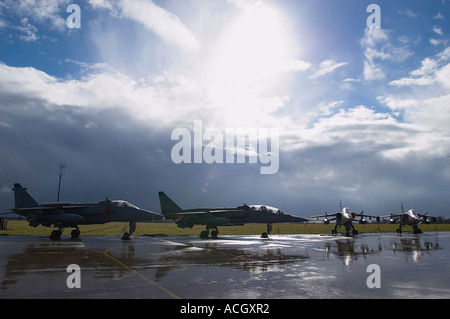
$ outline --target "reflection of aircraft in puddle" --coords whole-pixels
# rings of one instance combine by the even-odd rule
[[[60,293],[60,287],[66,283],[68,265],[77,264],[82,270],[82,276],[83,298],[88,297],[84,293],[97,289],[95,281],[88,280],[89,276],[99,279],[122,279],[133,274],[123,267],[117,267],[117,263],[111,259],[104,256],[100,250],[94,249],[87,249],[81,239],[65,239],[58,241],[44,241],[44,238],[24,238],[26,242],[21,250],[11,254],[4,266],[4,275],[0,274],[0,298],[5,297],[20,298],[24,296],[28,298],[65,298]],[[134,248],[133,241],[124,242],[121,254],[119,258],[127,263],[134,258],[133,252]],[[22,245],[14,244],[13,249]]]
[[[130,228],[129,233],[125,233],[122,239],[129,239],[136,228],[136,221],[148,221],[162,219],[161,215],[145,210],[139,208],[123,200],[107,200],[96,203],[80,203],[58,202],[38,204],[27,191],[27,188],[23,187],[19,184],[15,183],[13,188],[15,200],[15,207],[12,212],[20,215],[25,216],[30,226],[36,227],[40,225],[48,227],[55,225],[59,230],[52,230],[50,237],[52,239],[60,239],[64,227],[69,227],[76,228],[71,232],[72,238],[78,238],[80,234],[79,225],[100,224],[104,224],[108,222],[119,221],[129,222]]]
[[[183,210],[163,192],[159,192],[159,196],[162,213],[166,219],[174,219],[178,227],[183,228],[191,228],[195,225],[206,225],[206,230],[201,232],[200,238],[208,238],[209,230],[212,229],[211,236],[217,239],[218,231],[217,226],[225,226],[242,225],[250,223],[267,223],[267,233],[262,234],[262,238],[267,238],[272,228],[272,223],[298,223],[307,221],[307,219],[293,216],[273,207],[261,205],[247,205],[231,208],[199,208]]]
[[[425,253],[429,253],[434,250],[439,250],[440,248],[438,241],[434,242],[428,241],[429,237],[423,238],[420,236],[409,237],[399,237],[399,239],[394,239],[391,243],[391,247],[394,252],[402,252],[406,255],[411,255],[414,261],[418,261]],[[421,240],[423,242],[423,246],[422,244]]]
[[[44,286],[39,280],[41,273],[46,274],[41,269],[54,273],[54,277],[62,274],[63,278],[68,265],[75,263],[84,269],[89,268],[92,256],[86,256],[86,251],[83,244],[80,240],[72,240],[69,242],[63,241],[53,242],[28,242],[24,247],[23,251],[19,251],[10,255],[8,261],[5,265],[3,279],[0,283],[0,290],[6,294],[17,295],[23,294],[24,284],[28,292],[34,297],[42,293],[48,293],[47,289],[52,287],[53,282],[47,282]]]
[[[436,222],[437,218],[432,216],[428,216],[426,211],[424,214],[416,214],[414,209],[411,209],[406,212],[404,210],[402,202],[401,207],[402,214],[394,214],[390,213],[390,215],[382,216],[382,218],[389,217],[389,223],[396,223],[396,220],[400,222],[399,228],[396,229],[397,233],[402,233],[402,227],[407,225],[413,227],[413,233],[416,234],[422,233],[422,230],[418,226],[422,223],[429,224],[432,222]]]
[[[187,265],[197,265],[225,267],[244,270],[253,273],[258,273],[270,271],[276,271],[280,266],[295,262],[309,258],[307,254],[297,253],[299,254],[286,253],[279,247],[261,246],[257,249],[245,247],[235,247],[240,243],[232,243],[233,240],[227,240],[230,246],[223,243],[213,242],[205,242],[203,247],[199,246],[199,242],[195,242],[195,247],[192,243],[188,243],[181,245],[166,245],[164,251],[160,252],[159,257],[159,266],[154,278],[159,279],[164,277],[171,271],[177,268]]]
[[[363,210],[358,214],[350,211],[347,207],[342,208],[342,202],[341,204],[341,211],[336,213],[332,214],[325,213],[324,215],[314,216],[309,217],[312,218],[317,218],[318,221],[320,217],[323,218],[323,223],[327,225],[332,221],[335,220],[336,222],[334,229],[332,229],[332,234],[337,234],[337,229],[341,226],[345,226],[346,236],[350,236],[350,230],[352,230],[352,235],[357,235],[359,230],[356,230],[353,224],[356,217],[360,217],[358,221],[359,224],[366,224],[368,223],[365,217],[369,217],[370,220],[373,217],[379,219],[379,217],[365,214]]]
[[[361,256],[365,258],[369,254],[375,254],[379,253],[383,248],[379,245],[378,245],[377,249],[370,249],[366,243],[359,243],[359,249],[355,249],[355,243],[353,239],[338,239],[340,240],[329,241],[325,242],[325,251],[328,257],[330,253],[335,255],[342,260],[345,265],[349,265],[352,261],[357,260]]]

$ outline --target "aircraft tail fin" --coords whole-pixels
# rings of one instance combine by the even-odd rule
[[[14,192],[15,204],[15,208],[36,207],[40,205],[31,197],[31,196],[27,191],[27,187],[23,187],[18,183],[14,183],[14,188],[12,189]]]
[[[165,215],[182,212],[182,208],[181,208],[171,199],[163,192],[161,190],[159,193],[159,197],[161,209],[162,214]]]

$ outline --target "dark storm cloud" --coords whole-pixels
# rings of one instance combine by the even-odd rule
[[[157,193],[160,189],[166,191],[186,205],[207,205],[212,206],[239,205],[248,199],[258,199],[258,196],[250,196],[254,192],[262,194],[267,186],[255,182],[259,177],[259,166],[252,164],[229,164],[218,165],[196,164],[174,164],[170,156],[171,150],[175,143],[170,139],[171,129],[154,128],[151,122],[137,121],[124,109],[106,109],[84,108],[72,105],[55,105],[40,99],[16,95],[6,94],[2,104],[1,148],[6,151],[0,156],[2,179],[2,187],[6,190],[16,182],[28,187],[31,194],[40,202],[56,200],[58,163],[64,162],[67,166],[62,185],[61,200],[78,202],[103,200],[105,197],[125,199],[145,208],[160,211]],[[3,208],[13,207],[13,193],[4,191],[0,193]],[[247,195],[241,192],[245,189],[249,190]]]
[[[376,214],[384,214],[397,209],[401,200],[409,207],[415,207],[418,211],[427,210],[431,213],[444,214],[448,203],[443,200],[446,190],[447,180],[441,171],[449,164],[443,159],[425,160],[415,153],[408,155],[405,161],[393,161],[380,155],[384,149],[398,147],[403,143],[385,145],[360,141],[351,142],[345,139],[337,139],[330,145],[311,145],[300,150],[280,151],[280,171],[273,175],[261,175],[257,164],[173,164],[170,153],[175,142],[170,139],[171,129],[155,129],[150,122],[137,121],[124,109],[98,109],[82,108],[71,105],[51,105],[48,101],[6,94],[2,102],[1,148],[8,152],[2,152],[1,161],[2,186],[5,190],[15,182],[23,183],[38,201],[56,201],[58,163],[63,162],[67,164],[66,174],[63,178],[61,200],[80,202],[89,201],[100,201],[106,197],[126,199],[144,208],[160,211],[157,192],[163,189],[183,207],[233,206],[242,204],[263,203],[273,205],[297,215],[302,216],[337,210],[341,199],[346,206]],[[13,206],[13,193],[2,191],[0,195],[3,209]]]

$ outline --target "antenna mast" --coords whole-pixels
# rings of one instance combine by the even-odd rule
[[[59,172],[58,170],[59,180],[58,191],[57,198],[57,202],[59,202],[60,195],[60,191],[61,181],[62,177],[65,173],[66,164],[62,163],[60,163],[59,166]]]

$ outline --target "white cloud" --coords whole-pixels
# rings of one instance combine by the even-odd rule
[[[420,130],[420,134],[416,134],[409,137],[410,145],[406,150],[410,151],[414,151],[424,157],[446,157],[450,155],[450,130],[448,126],[450,119],[450,113],[447,108],[450,102],[450,94],[426,99],[411,98],[407,99],[398,99],[394,97],[386,97],[379,100],[393,110],[399,110],[403,112],[403,117],[406,121]]]
[[[438,39],[430,38],[429,41],[431,44],[436,46],[441,44],[445,42],[446,41]]]
[[[403,9],[398,11],[400,15],[405,15],[412,18],[417,18],[419,15],[410,9],[409,8],[407,9]]]
[[[104,69],[78,80],[57,78],[31,67],[18,68],[0,64],[0,81],[2,89],[2,94],[24,97],[28,99],[42,101],[41,106],[51,110],[56,110],[68,105],[74,107],[75,112],[86,113],[95,112],[99,110],[110,110],[119,109],[127,111],[130,116],[138,121],[150,121],[158,125],[166,125],[186,118],[188,114],[202,110],[195,98],[202,95],[195,92],[196,88],[182,77],[164,76],[164,86],[158,85],[151,86],[141,84],[131,77],[116,71]],[[92,127],[92,122],[87,126]]]
[[[89,0],[90,5],[95,9],[99,8],[102,9],[114,10],[113,1],[103,0]]]
[[[364,61],[364,79],[368,81],[379,80],[385,78],[385,73],[382,68],[381,63],[383,61],[388,61],[399,62],[403,61],[412,55],[412,54],[407,47],[404,38],[397,39],[403,44],[400,46],[393,45],[390,39],[388,30],[377,28],[365,28],[365,36],[361,39],[360,44],[364,51],[365,60]]]
[[[307,153],[315,149],[323,150],[321,157],[328,153],[334,154],[335,150],[342,150],[338,160],[354,161],[351,156],[356,156],[360,158],[371,158],[376,161],[383,159],[398,162],[412,157],[421,159],[425,161],[448,156],[450,147],[450,135],[438,128],[450,120],[450,114],[441,108],[449,102],[450,96],[440,99],[435,99],[419,102],[415,100],[408,101],[396,100],[389,98],[381,101],[394,110],[409,108],[407,117],[410,123],[400,123],[388,113],[381,113],[362,105],[348,109],[342,109],[337,113],[329,117],[319,119],[310,129],[297,129],[298,137],[295,143],[291,143],[288,150],[292,151],[296,150]],[[434,121],[442,114],[438,124]],[[329,165],[334,165],[331,158]],[[419,121],[420,117],[425,121]]]
[[[11,193],[12,191],[11,192],[11,187],[6,185],[3,185],[1,189],[0,188],[0,192],[7,193]]]
[[[314,74],[310,76],[310,78],[315,79],[316,79],[327,74],[332,72],[336,69],[346,65],[349,64],[346,62],[342,62],[338,63],[333,59],[329,59],[320,63],[320,65],[318,69]]]
[[[413,125],[422,130],[422,133],[413,137],[414,145],[395,154],[399,156],[413,150],[417,152],[422,152],[420,156],[445,157],[449,155],[450,143],[450,129],[448,125],[450,118],[450,110],[448,106],[450,105],[450,63],[448,63],[450,50],[447,48],[435,56],[425,58],[421,63],[419,68],[410,72],[410,76],[389,82],[390,86],[412,86],[407,97],[401,95],[400,93],[396,95],[392,94],[384,97],[379,97],[378,100],[387,107],[396,112],[401,112],[404,121]],[[418,90],[419,86],[432,87],[432,90]]]
[[[22,26],[18,26],[15,28],[23,33],[18,37],[21,39],[27,42],[33,42],[37,40],[38,39],[37,32],[37,28],[28,22],[28,18],[24,18],[20,20]]]
[[[363,68],[364,79],[367,81],[383,79],[385,76],[385,74],[380,67],[371,60],[367,60],[365,61],[364,62],[364,70]]]
[[[433,19],[442,20],[444,19],[444,17],[441,13],[440,11],[436,16],[433,17]]]
[[[17,25],[16,20],[10,20],[14,23],[9,23],[3,22],[3,26],[12,25],[16,25],[16,29],[23,33],[23,34],[18,37],[25,41],[35,41],[39,38],[37,24],[44,24],[46,29],[55,30],[61,32],[66,28],[66,20],[65,16],[67,7],[70,2],[69,0],[57,0],[53,1],[37,0],[33,1],[21,0],[5,0],[0,3],[0,15],[14,19],[14,17],[18,17],[20,21],[20,25]]]
[[[440,69],[436,72],[436,77],[437,81],[447,88],[450,88],[450,63]]]
[[[294,59],[293,59],[285,62],[284,69],[287,71],[305,71],[311,68],[311,63],[305,61]],[[283,69],[283,65],[281,68]]]
[[[441,36],[443,35],[443,31],[442,28],[439,27],[435,25],[434,27],[433,25],[433,31],[437,34]]]
[[[171,13],[149,0],[135,0],[131,1],[125,0],[119,0],[107,2],[103,0],[90,0],[90,4],[94,8],[108,9],[112,16],[127,18],[135,21],[141,24],[146,28],[161,37],[165,41],[173,45],[184,51],[188,52],[197,51],[200,47],[200,43],[190,31],[175,14]]]
[[[233,4],[237,7],[241,9],[251,9],[255,6],[257,6],[262,2],[259,0],[227,0],[228,2]]]
[[[405,86],[416,85],[420,86],[439,85],[446,87],[450,87],[450,74],[449,72],[450,68],[450,64],[446,63],[449,58],[450,46],[443,51],[438,54],[432,58],[426,57],[421,63],[421,67],[415,70],[411,71],[409,77],[403,78],[396,80],[391,81],[388,85],[397,86]]]
[[[422,126],[425,129],[438,129],[450,137],[450,129],[447,124],[450,120],[450,111],[447,109],[450,101],[450,94],[440,96],[424,99],[411,98],[405,99],[391,97],[382,98],[379,100],[392,110],[399,110],[404,112],[404,119],[411,123]]]

